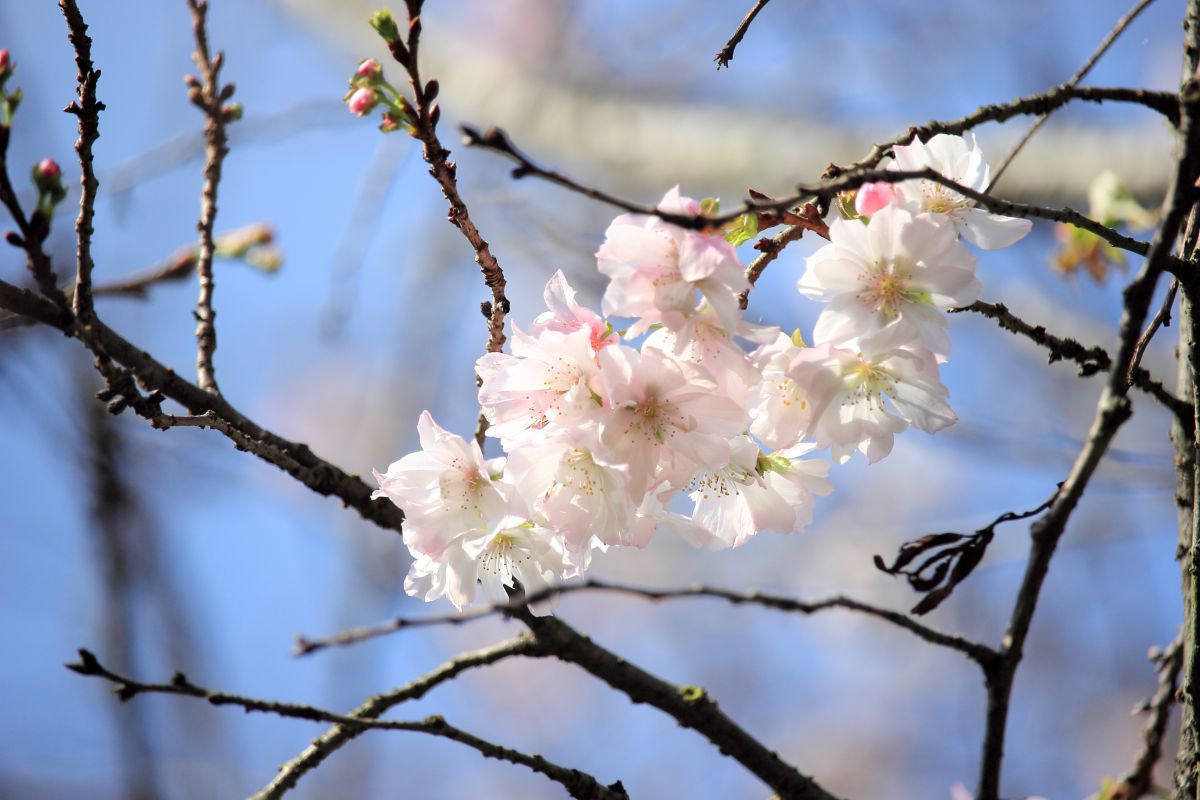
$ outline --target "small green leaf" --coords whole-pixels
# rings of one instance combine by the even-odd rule
[[[719,213],[720,207],[720,202],[719,198],[708,197],[700,201],[700,212],[702,215],[709,216]]]
[[[756,236],[758,232],[758,218],[756,213],[748,213],[740,216],[726,225],[725,238],[728,243],[736,247],[748,241]]]

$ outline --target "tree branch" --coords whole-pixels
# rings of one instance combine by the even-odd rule
[[[92,275],[94,264],[91,252],[95,200],[98,188],[94,167],[93,146],[99,135],[99,112],[106,107],[96,99],[96,89],[101,72],[94,68],[91,58],[91,40],[87,33],[87,27],[74,0],[60,0],[60,7],[67,21],[70,41],[74,49],[77,68],[77,100],[68,105],[65,111],[77,117],[80,134],[75,146],[81,169],[81,186],[80,209],[76,222],[77,270],[73,300],[74,313],[86,321],[95,315],[92,300]]]
[[[165,694],[186,696],[205,700],[215,706],[237,706],[248,712],[266,713],[282,717],[332,723],[355,736],[369,730],[389,730],[422,732],[459,742],[474,749],[487,758],[494,758],[525,766],[564,786],[571,797],[583,800],[622,800],[628,797],[619,783],[611,787],[604,787],[592,776],[579,770],[562,767],[538,755],[531,755],[487,741],[449,724],[440,716],[431,716],[421,721],[391,721],[353,714],[343,715],[310,705],[266,700],[209,689],[194,684],[182,673],[176,673],[169,684],[145,683],[117,673],[103,666],[92,652],[80,649],[80,662],[67,665],[68,669],[85,676],[98,677],[113,683],[118,696],[123,702],[142,694]],[[508,655],[516,654],[509,649]]]
[[[396,42],[391,45],[392,57],[406,70],[413,93],[413,112],[410,116],[414,135],[422,144],[422,157],[430,167],[429,173],[437,181],[450,208],[448,219],[463,235],[471,246],[485,282],[491,292],[491,300],[481,304],[481,311],[488,320],[489,337],[486,348],[487,352],[501,352],[506,339],[504,331],[505,320],[511,305],[506,295],[506,279],[502,268],[471,218],[469,210],[458,189],[456,177],[457,163],[447,160],[451,152],[440,143],[436,129],[440,116],[440,108],[434,103],[440,87],[435,79],[424,83],[420,75],[418,53],[422,26],[419,15],[422,0],[412,0],[408,3],[410,20],[406,45]],[[482,445],[488,422],[481,412],[474,438]]]
[[[1161,757],[1163,744],[1182,664],[1182,639],[1179,635],[1165,651],[1153,650],[1149,658],[1156,664],[1158,672],[1158,685],[1154,696],[1146,701],[1142,709],[1151,713],[1143,731],[1143,744],[1130,771],[1124,775],[1107,796],[1111,800],[1137,800],[1152,792],[1154,767]]]
[[[1107,351],[1098,346],[1086,347],[1074,339],[1051,334],[1041,325],[1035,326],[1012,314],[1004,304],[977,301],[969,306],[949,309],[951,313],[973,312],[994,320],[1004,329],[1027,338],[1049,350],[1048,364],[1065,359],[1080,364],[1079,375],[1085,377],[1111,370],[1112,360]],[[1127,373],[1129,385],[1140,389],[1155,398],[1184,424],[1191,427],[1193,410],[1191,404],[1179,398],[1146,370],[1138,365],[1136,357],[1130,363]]]
[[[635,703],[647,703],[668,714],[682,726],[696,731],[706,738],[724,754],[734,759],[769,786],[781,797],[790,800],[833,800],[834,796],[748,733],[724,713],[702,688],[695,686],[679,686],[666,682],[607,650],[553,616],[536,617],[526,609],[517,609],[513,615],[526,625],[549,654],[562,661],[575,664],[610,686],[626,694]]]
[[[926,642],[958,651],[981,665],[989,664],[997,655],[991,648],[954,634],[948,634],[925,625],[902,613],[878,607],[840,595],[813,601],[805,601],[753,591],[745,593],[700,585],[673,589],[655,589],[588,579],[581,583],[547,587],[525,596],[519,596],[507,603],[496,604],[457,614],[412,618],[398,617],[382,624],[349,629],[327,637],[313,638],[298,636],[294,652],[298,655],[304,655],[333,646],[345,646],[410,628],[446,625],[459,625],[498,615],[511,616],[525,607],[568,594],[599,592],[621,594],[657,602],[691,598],[712,598],[724,600],[734,605],[753,605],[781,611],[810,615],[835,608],[853,611],[882,620],[909,631]]]
[[[721,67],[728,67],[730,62],[733,58],[735,49],[745,36],[754,19],[770,0],[756,0],[755,4],[744,17],[728,41],[716,55],[715,59],[718,71]]]
[[[297,785],[301,777],[318,766],[333,753],[362,732],[360,721],[376,719],[398,704],[423,697],[431,689],[456,677],[467,670],[492,664],[512,656],[536,657],[542,654],[539,647],[530,635],[521,635],[487,648],[461,654],[422,677],[394,690],[371,697],[348,715],[354,722],[350,724],[336,724],[312,742],[303,752],[280,767],[278,773],[269,785],[254,795],[255,800],[275,800]]]
[[[240,117],[240,106],[224,105],[234,94],[233,84],[220,85],[220,71],[223,64],[223,52],[210,56],[206,25],[208,6],[207,0],[186,0],[192,15],[196,48],[192,56],[201,77],[188,76],[189,100],[205,114],[205,161],[200,216],[197,226],[200,235],[196,268],[199,290],[195,314],[197,322],[195,333],[197,340],[197,383],[205,392],[220,393],[215,377],[214,356],[217,345],[213,299],[215,286],[212,267],[215,252],[214,228],[217,211],[217,196],[224,159],[228,152],[226,125]]]
[[[1098,61],[1111,47],[1120,36],[1145,8],[1155,0],[1140,0],[1126,14],[1119,18],[1094,51],[1063,86],[1073,88],[1088,74]],[[997,183],[1017,156],[1048,119],[1053,109],[1041,113],[1035,121],[1001,162],[991,178],[988,191],[992,191]],[[1173,124],[1178,125],[1178,105],[1176,99],[1172,98],[1170,104],[1174,114]]]

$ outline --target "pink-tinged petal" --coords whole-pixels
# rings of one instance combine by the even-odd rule
[[[863,184],[855,195],[855,212],[862,216],[869,217],[881,209],[891,204],[895,198],[896,194],[892,184],[887,182],[874,182]]]

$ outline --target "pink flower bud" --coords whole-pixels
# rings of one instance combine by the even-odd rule
[[[378,102],[377,96],[374,90],[369,88],[359,88],[352,93],[347,101],[350,112],[358,116],[362,116],[370,112]]]
[[[367,59],[360,63],[356,71],[356,75],[362,78],[368,79],[372,79],[380,75],[382,70],[379,62],[374,59]]]
[[[7,49],[0,49],[0,75],[8,72],[11,65],[10,58],[10,51]]]
[[[870,217],[878,210],[890,204],[895,196],[895,192],[892,184],[885,182],[877,182],[863,184],[858,190],[855,200],[855,210],[860,216]]]
[[[52,158],[46,158],[37,164],[35,171],[35,177],[40,182],[48,182],[58,180],[62,175],[60,166]]]

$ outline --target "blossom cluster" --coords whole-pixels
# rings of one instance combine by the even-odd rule
[[[992,215],[939,183],[913,180],[862,186],[852,214],[832,213],[828,243],[808,258],[799,293],[824,304],[808,346],[800,336],[743,320],[737,296],[751,288],[733,243],[746,239],[744,220],[725,230],[690,231],[653,216],[626,214],[614,219],[596,256],[599,271],[608,278],[601,313],[583,306],[560,271],[544,289],[547,309],[524,330],[514,328],[510,353],[490,353],[477,360],[480,405],[506,456],[487,460],[479,446],[441,428],[426,411],[418,423],[421,448],[376,475],[379,491],[406,511],[404,541],[415,558],[404,588],[428,601],[444,596],[460,609],[474,600],[478,584],[491,601],[504,602],[517,581],[527,591],[584,574],[596,550],[646,546],[657,529],[670,530],[696,546],[718,549],[741,546],[759,532],[797,533],[812,520],[813,496],[830,493],[829,461],[814,454],[828,450],[831,461],[844,464],[858,450],[872,463],[890,453],[895,435],[911,426],[933,433],[956,421],[938,372],[950,353],[945,310],[979,298],[976,258],[960,239],[987,250],[1012,244],[1029,230],[1029,221]],[[973,189],[986,190],[989,170],[973,140],[941,135],[895,148],[892,169],[932,169]],[[712,209],[672,189],[656,208],[665,213],[699,215]]]

